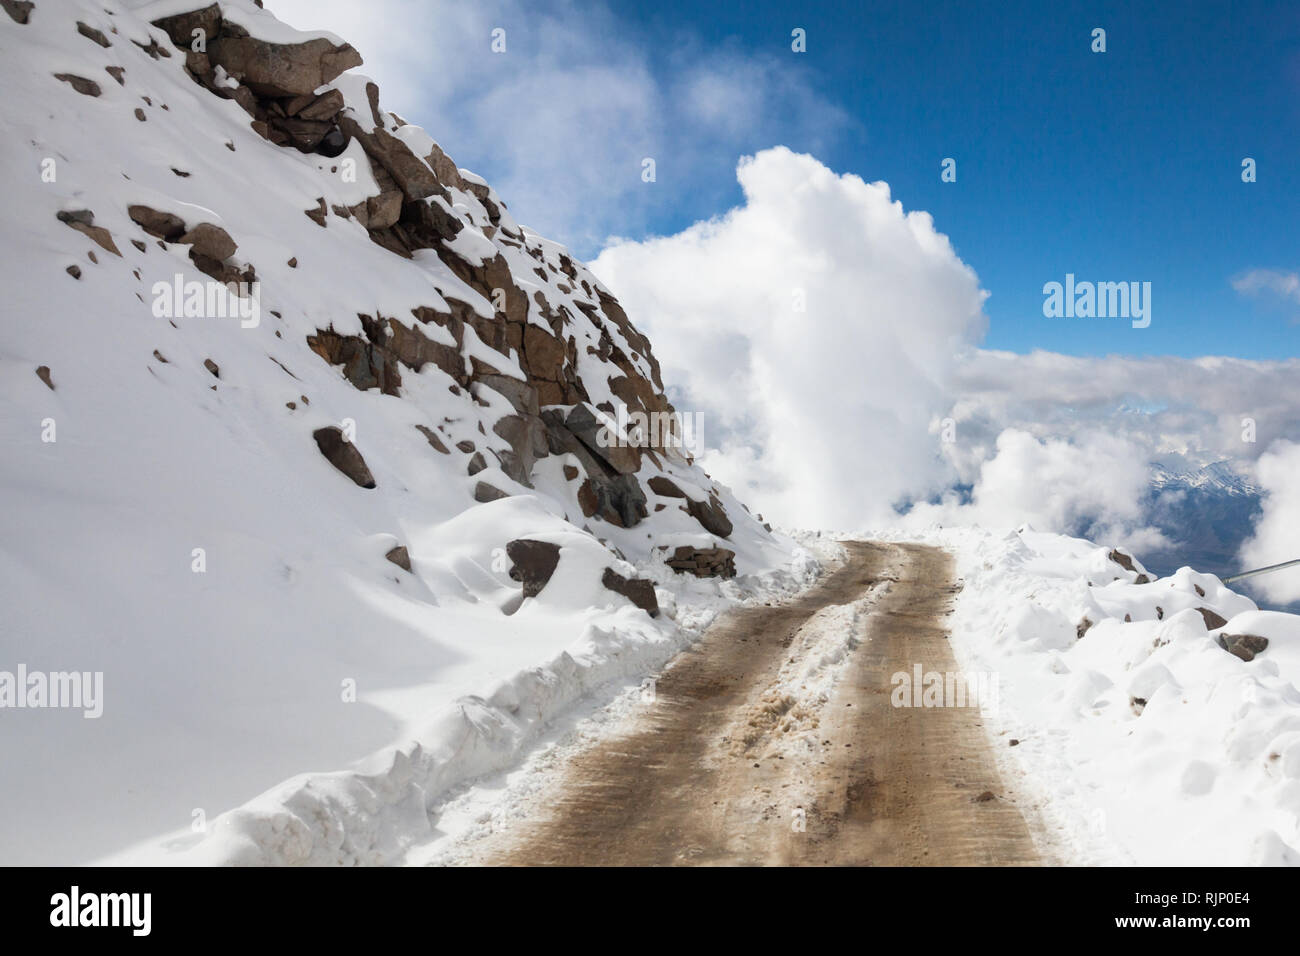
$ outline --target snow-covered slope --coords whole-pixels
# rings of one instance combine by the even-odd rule
[[[964,672],[998,676],[997,706],[986,710],[986,728],[1008,775],[1029,798],[1049,829],[1040,836],[1048,853],[1065,862],[1158,865],[1300,865],[1300,616],[1261,610],[1212,576],[1184,567],[1169,577],[1155,578],[1130,555],[1075,538],[1035,532],[1028,527],[1016,530],[936,529],[915,536],[954,550],[962,586],[952,623],[952,647]]]
[[[98,860],[384,863],[427,825],[424,803],[450,784],[511,762],[538,725],[593,687],[660,664],[722,605],[766,589],[798,587],[817,571],[809,553],[768,529],[666,437],[606,442],[599,415],[671,414],[650,348],[606,289],[562,248],[517,225],[493,189],[449,160],[426,133],[381,110],[377,89],[353,69],[361,58],[336,36],[294,32],[249,0],[120,2],[5,0],[0,18],[0,114],[6,194],[0,265],[7,300],[0,352],[0,597],[0,672],[103,672],[102,715],[88,720],[79,708],[0,708],[0,863]]]

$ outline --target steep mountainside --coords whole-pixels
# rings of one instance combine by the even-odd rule
[[[0,463],[0,578],[6,610],[0,670],[103,672],[102,716],[31,706],[0,714],[0,763],[23,770],[0,794],[0,862],[74,862],[116,853],[254,862],[384,862],[429,824],[424,811],[435,795],[470,775],[505,765],[536,725],[597,684],[657,666],[728,600],[805,581],[816,569],[807,552],[770,530],[692,461],[689,429],[673,416],[652,350],[608,289],[562,247],[519,226],[492,187],[452,162],[425,132],[385,110],[356,50],[335,36],[293,31],[251,0],[122,2],[0,0],[0,110],[8,191],[0,268],[8,298],[0,365],[5,453]]]

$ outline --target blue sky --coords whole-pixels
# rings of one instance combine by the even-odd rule
[[[1240,295],[1229,280],[1255,267],[1291,272],[1300,267],[1300,234],[1296,221],[1300,186],[1300,4],[889,3],[704,5],[673,3],[614,5],[653,47],[673,48],[672,36],[696,35],[710,45],[787,50],[793,25],[807,29],[808,53],[789,58],[829,100],[842,106],[850,119],[832,137],[791,124],[783,144],[816,155],[835,170],[887,181],[907,209],[927,209],[989,291],[987,347],[1024,351],[1040,348],[1074,354],[1228,354],[1255,359],[1297,356],[1299,301]],[[1121,319],[1049,320],[1042,316],[1042,284],[1069,272],[1081,279],[1152,281],[1153,323],[1136,331]],[[665,189],[648,228],[668,234],[703,216],[690,197]],[[719,187],[711,201],[740,202],[732,174],[735,157],[719,150],[708,166]],[[1248,155],[1258,162],[1257,182],[1241,182],[1241,160]],[[957,183],[940,182],[941,158],[957,159]],[[1091,29],[1107,30],[1107,53],[1091,52]],[[755,136],[749,149],[773,145]]]
[[[1025,352],[1040,349],[1080,355],[1225,355],[1261,359],[1298,356],[1300,292],[1242,295],[1231,282],[1251,270],[1270,270],[1280,282],[1300,271],[1300,238],[1295,227],[1300,183],[1300,4],[1289,2],[1134,3],[1028,2],[701,2],[384,0],[384,18],[362,13],[348,0],[278,0],[273,9],[301,27],[334,27],[360,47],[391,108],[430,130],[459,164],[486,176],[522,221],[592,260],[611,235],[633,239],[673,234],[743,203],[735,173],[738,157],[780,144],[812,155],[835,171],[887,182],[907,210],[927,210],[989,292],[987,347]],[[1082,280],[1152,282],[1152,324],[1136,331],[1121,319],[1045,319],[1042,286],[1070,273]],[[648,189],[639,180],[643,156],[655,157],[657,181]],[[500,26],[508,37],[505,56],[491,51],[491,32]],[[957,160],[957,183],[939,181],[944,157]],[[791,29],[807,30],[807,53],[791,52]],[[1257,160],[1257,182],[1241,182],[1241,161]],[[1105,54],[1090,50],[1095,26],[1107,30]]]

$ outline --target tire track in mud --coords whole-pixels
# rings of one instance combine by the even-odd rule
[[[1039,863],[1028,825],[1004,790],[976,707],[893,707],[892,676],[921,664],[925,671],[956,672],[945,625],[955,591],[951,556],[939,549],[913,544],[846,542],[847,559],[813,588],[786,604],[733,609],[671,663],[657,681],[655,700],[624,728],[569,758],[543,790],[529,816],[477,842],[465,862],[502,865],[1022,865]]]

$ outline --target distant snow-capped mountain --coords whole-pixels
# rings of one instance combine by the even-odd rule
[[[1249,536],[1260,511],[1261,490],[1227,458],[1196,467],[1186,461],[1166,460],[1153,462],[1149,495],[1145,505],[1149,523],[1159,528],[1173,544],[1168,548],[1142,555],[1146,564],[1163,576],[1185,565],[1222,576],[1241,570],[1236,556],[1243,540]]]
[[[1217,460],[1199,467],[1191,466],[1185,461],[1177,462],[1166,460],[1152,462],[1151,486],[1156,490],[1175,489],[1192,489],[1233,495],[1258,497],[1260,490],[1244,475],[1237,468],[1231,459]]]

